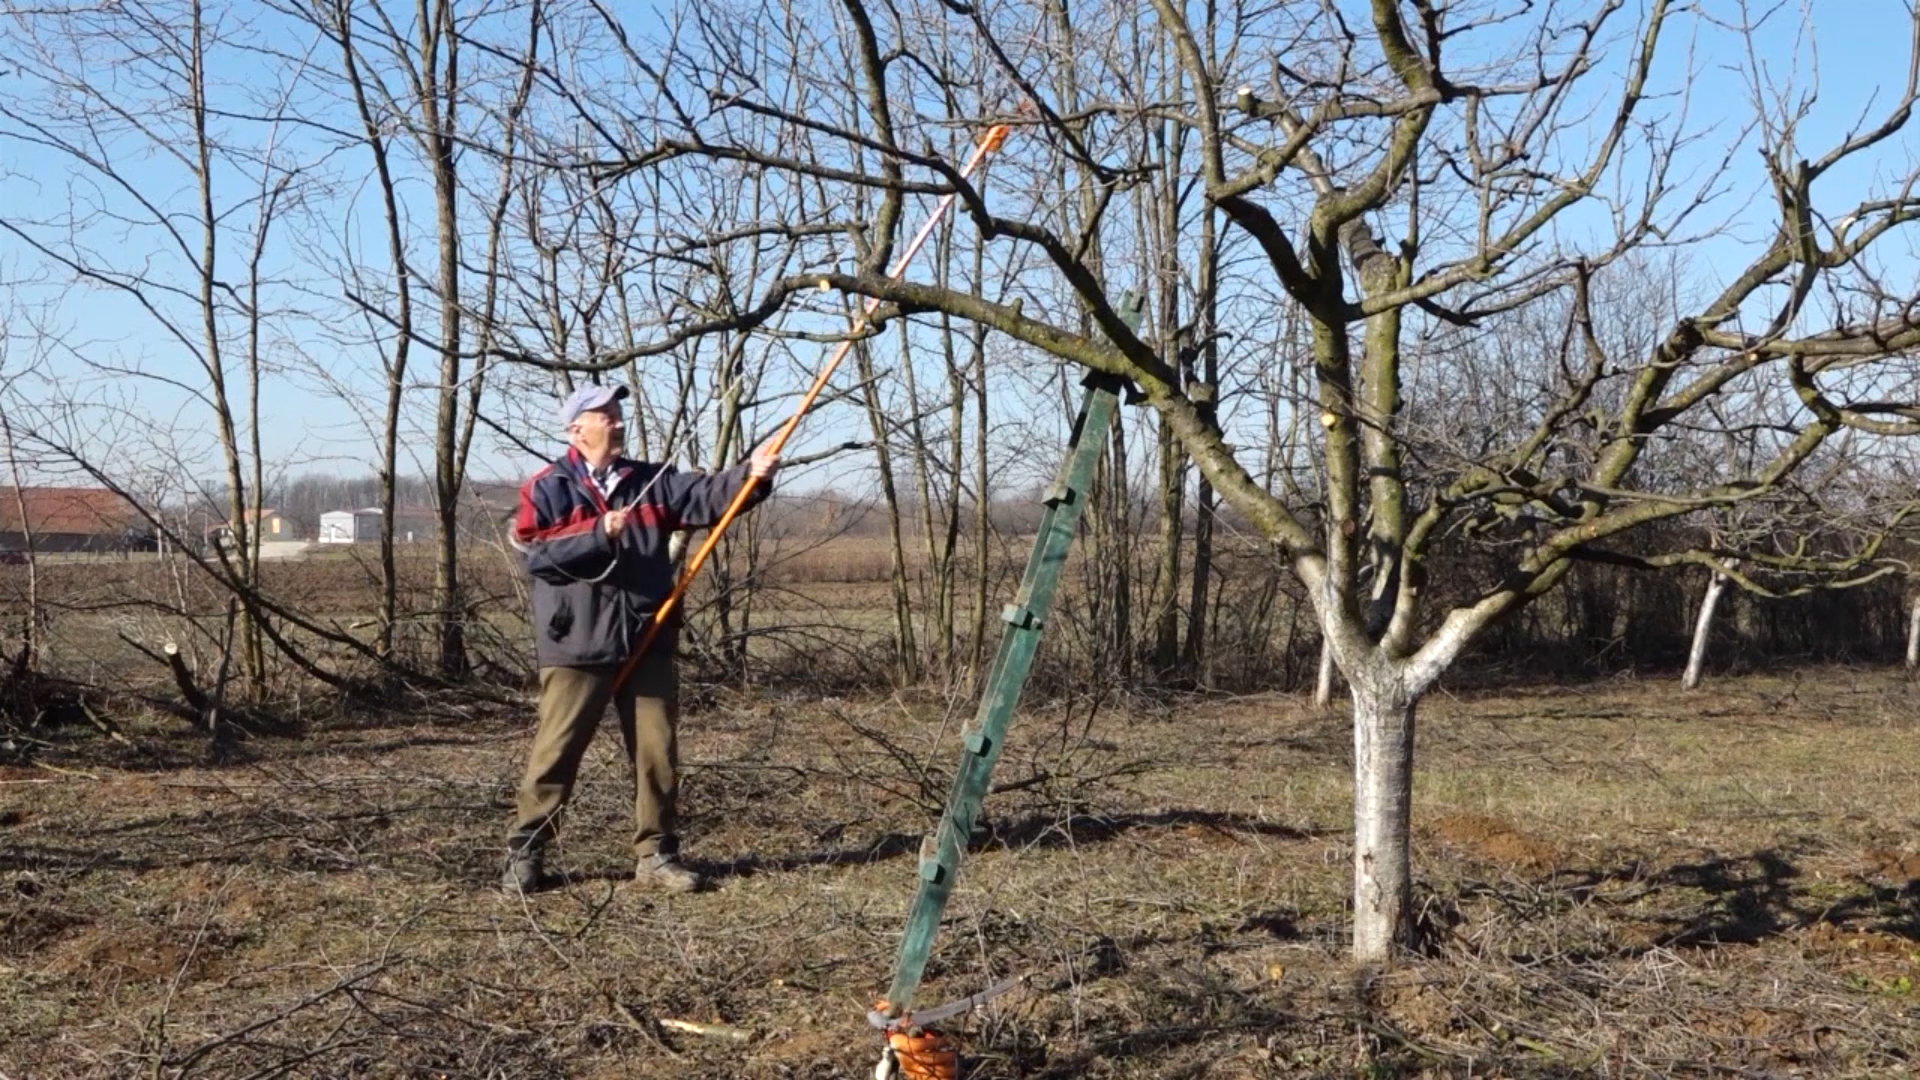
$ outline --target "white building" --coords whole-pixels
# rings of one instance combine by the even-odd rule
[[[382,511],[377,507],[356,510],[343,510],[323,513],[319,518],[318,542],[324,544],[346,544],[379,542]]]

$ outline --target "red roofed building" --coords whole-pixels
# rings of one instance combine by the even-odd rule
[[[100,488],[0,487],[0,552],[26,552],[30,546],[36,552],[118,552],[147,547],[148,524],[131,503],[117,493]]]

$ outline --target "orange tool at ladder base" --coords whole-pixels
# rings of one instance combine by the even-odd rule
[[[885,1048],[880,1062],[874,1072],[875,1080],[957,1080],[959,1073],[959,1057],[957,1049],[947,1037],[931,1028],[916,1022],[911,1015],[902,1015],[890,1021],[885,1029]],[[894,1011],[886,998],[874,1004],[868,1018],[885,1015]]]
[[[623,685],[652,645],[661,627],[669,622],[690,585],[738,513],[750,501],[758,485],[751,477],[690,559],[685,570],[668,597],[659,606],[615,681],[616,688]],[[846,339],[842,341],[811,385],[793,414],[760,452],[778,455],[854,344],[881,302],[870,296]],[[942,197],[931,216],[913,238],[886,277],[899,280],[909,263],[922,247],[957,195],[950,193]],[[989,153],[1001,146],[1011,128],[1003,123],[990,128],[960,172],[963,178],[972,174]]]
[[[958,1053],[944,1036],[929,1029],[891,1032],[888,1036],[888,1049],[894,1074],[904,1080],[958,1080],[959,1072]]]

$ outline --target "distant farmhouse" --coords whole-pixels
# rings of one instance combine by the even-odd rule
[[[379,507],[330,511],[320,515],[317,540],[322,544],[371,544],[380,542],[382,512]],[[429,542],[437,533],[437,519],[430,510],[422,508],[399,508],[395,515],[395,542],[400,544]]]
[[[98,488],[38,487],[18,488],[0,488],[0,551],[15,556],[30,550],[42,553],[119,553],[154,549],[151,529],[136,507],[116,492]]]
[[[283,516],[278,510],[262,508],[257,515],[259,539],[266,542],[299,540],[297,528],[293,522]],[[231,522],[220,522],[209,528],[207,538],[210,542],[223,545],[230,541],[236,531]],[[253,511],[247,511],[247,517],[253,517]]]

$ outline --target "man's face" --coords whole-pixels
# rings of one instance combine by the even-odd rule
[[[620,404],[616,401],[600,407],[580,413],[569,428],[572,445],[585,457],[597,461],[608,459],[620,452],[624,445],[624,423]]]

